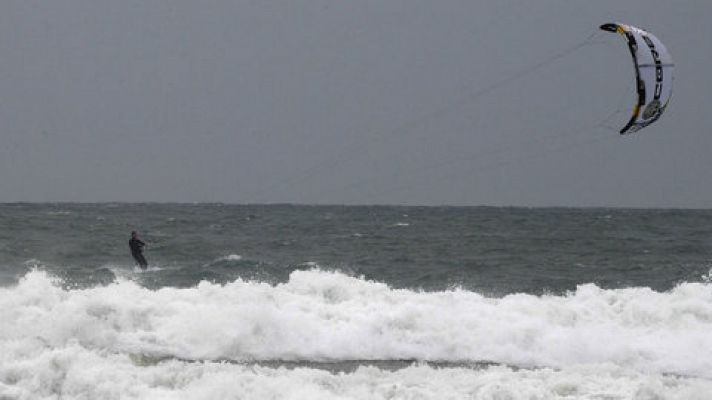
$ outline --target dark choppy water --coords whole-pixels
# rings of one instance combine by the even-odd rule
[[[712,390],[712,210],[557,209],[418,207],[261,206],[130,204],[0,204],[0,399],[68,398],[307,398],[708,399]],[[130,230],[136,230],[149,245],[146,255],[151,266],[145,273],[134,267],[127,245]]]
[[[203,280],[225,283],[240,278],[283,283],[293,270],[318,267],[389,284],[394,287],[440,290],[456,286],[490,294],[561,292],[574,289],[579,283],[593,283],[606,288],[643,286],[665,291],[681,281],[696,282],[710,270],[712,258],[712,211],[589,209],[567,209],[390,207],[179,205],[140,204],[60,205],[17,205],[0,205],[0,261],[3,283],[14,282],[35,265],[79,285],[92,285],[121,270],[129,270],[134,266],[126,245],[130,231],[136,229],[150,245],[145,254],[155,268],[140,279],[147,287],[192,286]]]

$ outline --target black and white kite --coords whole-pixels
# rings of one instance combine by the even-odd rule
[[[621,134],[633,133],[657,121],[665,110],[671,97],[672,91],[674,63],[667,49],[657,37],[642,29],[628,25],[613,23],[608,23],[601,26],[602,30],[621,34],[626,39],[634,62],[636,73],[638,101],[633,110],[632,116],[628,123],[620,130]]]

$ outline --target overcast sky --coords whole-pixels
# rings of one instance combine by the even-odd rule
[[[0,2],[0,201],[134,201],[279,203],[571,206],[712,207],[712,72],[712,4],[709,0],[475,1],[358,0],[212,1],[49,1],[19,0]],[[666,44],[676,62],[674,96],[662,120],[635,135],[621,137],[616,131],[626,123],[634,102],[632,61],[622,38],[605,32],[591,36],[602,22],[623,22],[649,29]]]

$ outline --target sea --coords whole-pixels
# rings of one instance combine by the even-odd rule
[[[451,399],[530,400],[561,399],[712,400],[712,210],[577,208],[440,207],[186,204],[16,204],[0,204],[0,399]],[[135,266],[127,244],[131,230],[146,244],[147,271]]]

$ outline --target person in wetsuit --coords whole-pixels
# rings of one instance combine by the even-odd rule
[[[147,269],[147,262],[142,253],[145,243],[139,239],[138,239],[136,231],[131,231],[131,238],[129,242],[129,246],[131,251],[132,256],[142,269]]]

